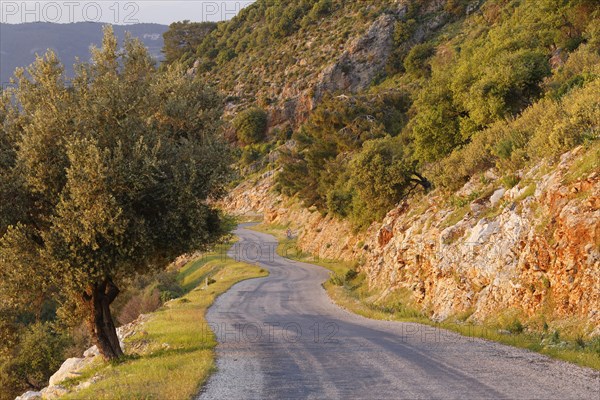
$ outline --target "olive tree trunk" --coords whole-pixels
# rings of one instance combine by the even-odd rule
[[[88,327],[94,343],[105,360],[109,361],[120,357],[124,355],[120,345],[115,326],[110,310],[110,306],[119,293],[119,289],[114,284],[111,279],[107,278],[102,283],[91,285],[83,297],[88,309]]]

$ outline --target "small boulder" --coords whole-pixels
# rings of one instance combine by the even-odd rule
[[[466,242],[466,244],[472,246],[481,245],[485,243],[492,234],[496,233],[499,228],[499,224],[496,222],[489,222],[483,219],[478,222],[478,224],[472,228],[471,233],[469,237]]]
[[[88,349],[83,353],[84,358],[93,357],[94,357],[100,354],[96,344]]]
[[[58,385],[54,386],[50,386],[46,388],[44,388],[41,392],[42,398],[45,400],[51,400],[58,399],[63,396],[67,394],[69,392],[65,387]]]
[[[22,395],[15,398],[15,400],[41,400],[42,398],[42,394],[41,392],[33,391],[28,391]]]
[[[504,195],[507,189],[501,188],[494,192],[490,198],[490,202],[492,207],[494,207],[497,205]]]
[[[79,373],[84,366],[88,364],[84,360],[84,358],[69,358],[62,364],[60,368],[55,374],[50,377],[49,384],[50,387],[55,386],[67,379],[76,377],[80,375]]]

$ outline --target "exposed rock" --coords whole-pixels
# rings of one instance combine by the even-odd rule
[[[379,231],[378,236],[378,245],[382,247],[389,243],[390,241],[393,237],[393,227],[391,226],[385,226]]]
[[[392,15],[384,14],[378,18],[364,35],[353,41],[339,59],[333,64],[325,68],[321,73],[319,81],[315,89],[315,98],[320,99],[325,92],[333,93],[338,91],[355,92],[367,88],[376,76],[382,72],[392,51],[393,43],[394,24],[396,20]]]
[[[490,202],[492,207],[495,207],[500,201],[503,197],[506,192],[506,189],[502,188],[500,188],[494,192],[490,198]]]
[[[88,349],[83,353],[84,358],[93,357],[94,357],[100,354],[96,344]]]
[[[131,322],[118,328],[117,329],[117,335],[119,339],[122,348],[126,351],[126,346],[124,340],[132,336],[141,331],[144,324],[149,318],[149,314],[142,314],[137,318]]]
[[[69,358],[63,363],[58,371],[50,377],[49,382],[49,387],[55,386],[59,384],[65,380],[71,378],[75,378],[80,376],[80,372],[83,368],[89,364],[88,359],[84,358]]]
[[[32,391],[28,391],[22,395],[15,398],[15,400],[38,400],[42,399],[42,393],[40,392]]]
[[[51,400],[58,399],[63,396],[70,392],[64,387],[59,385],[55,386],[52,386],[45,388],[41,391],[42,395],[43,400]]]
[[[279,224],[290,224],[290,228],[298,238],[302,250],[323,258],[347,260],[357,259],[365,249],[357,247],[362,238],[355,234],[349,224],[332,217],[323,217],[318,211],[305,209],[284,196],[273,193],[274,179],[273,171],[268,171],[254,182],[244,181],[219,203],[223,209],[234,215],[257,216],[264,216],[265,222]]]
[[[470,235],[466,241],[465,244],[472,246],[481,245],[485,243],[489,238],[493,234],[498,230],[499,224],[495,222],[488,222],[484,219],[481,219],[477,224],[471,231]]]
[[[439,230],[448,211],[441,207],[431,207],[418,217],[409,217],[410,213],[396,214],[390,212],[382,224],[402,226],[404,231],[396,232],[390,243],[383,247],[377,247],[377,238],[367,238],[366,243],[375,246],[375,251],[368,253],[362,270],[366,272],[371,286],[377,288],[407,288],[413,291],[415,299],[426,309],[432,310],[434,318],[441,319],[469,309],[474,310],[471,319],[482,320],[509,309],[515,309],[527,316],[533,317],[552,301],[554,315],[546,315],[548,320],[557,319],[580,318],[588,321],[592,330],[600,326],[600,263],[596,253],[600,239],[600,208],[582,199],[584,191],[591,198],[597,198],[600,193],[600,179],[593,178],[564,187],[563,175],[576,157],[577,150],[562,156],[561,167],[535,180],[537,184],[535,194],[519,201],[519,207],[506,207],[499,215],[482,219],[468,214],[455,225]],[[510,197],[518,198],[526,188],[516,187]],[[505,195],[497,190],[493,203]],[[575,194],[570,191],[574,185],[580,190]],[[466,235],[459,234],[467,226]],[[470,182],[469,192],[475,189]]]
[[[80,377],[83,370],[94,362],[99,355],[98,346],[92,346],[83,353],[83,358],[69,358],[61,365],[60,369],[53,374],[49,381],[49,386],[43,389],[39,392],[28,392],[17,398],[21,400],[30,399],[57,399],[69,393],[76,392],[87,388],[97,382],[102,376],[96,375],[87,381],[81,382],[73,388],[68,389],[59,385],[67,379]],[[149,349],[148,340],[144,339],[140,341],[135,340],[125,346],[124,340],[138,333],[143,333],[142,327],[150,315],[142,314],[134,321],[117,329],[117,333],[123,350],[127,353],[141,353]],[[37,393],[38,397],[35,397]]]

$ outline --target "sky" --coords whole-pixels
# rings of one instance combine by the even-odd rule
[[[143,0],[139,1],[119,0],[97,0],[93,1],[61,0],[54,1],[50,0],[31,1],[27,0],[0,0],[0,23],[50,22],[61,23],[81,22],[85,21],[109,23],[123,25],[135,23],[157,23],[167,25],[173,22],[187,20],[195,22],[227,20],[236,15],[240,9],[254,2],[254,0],[222,0],[218,1],[200,0]]]

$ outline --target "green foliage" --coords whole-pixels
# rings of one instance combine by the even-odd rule
[[[472,176],[494,166],[511,176],[513,172],[523,167],[528,163],[537,161],[543,158],[557,156],[573,147],[588,141],[597,141],[600,121],[600,80],[596,79],[582,87],[573,89],[558,101],[551,99],[543,99],[523,112],[520,117],[506,121],[501,121],[474,136],[471,142],[459,149],[455,149],[452,154],[432,167],[436,183],[451,189],[456,189]],[[515,183],[507,181],[507,186]]]
[[[403,44],[412,37],[417,26],[417,21],[413,19],[409,19],[405,21],[400,21],[396,22],[395,26],[394,35],[394,42],[397,47]]]
[[[47,385],[48,378],[59,368],[63,361],[66,348],[69,343],[68,338],[63,334],[57,333],[50,323],[35,323],[26,328],[21,332],[19,346],[13,348],[10,357],[0,364],[0,399],[13,398],[25,391],[32,389],[40,389]]]
[[[297,144],[296,148],[283,154],[280,160],[284,170],[277,177],[279,190],[289,195],[298,194],[306,205],[315,205],[323,212],[332,212],[340,216],[348,216],[355,188],[347,184],[351,175],[349,164],[352,153],[358,152],[366,141],[383,137],[388,134],[395,135],[402,129],[409,103],[405,94],[400,91],[386,91],[372,96],[356,97],[351,98],[344,96],[326,98],[320,106],[313,112],[308,120],[293,136]]]
[[[307,16],[312,20],[315,20],[330,13],[332,9],[333,5],[333,0],[318,0],[314,5]]]
[[[283,170],[278,177],[278,187],[284,193],[297,196],[308,206],[315,205],[319,210],[352,220],[358,226],[366,226],[369,222],[380,218],[403,197],[420,178],[415,173],[421,171],[440,186],[455,190],[471,177],[496,165],[507,177],[530,161],[559,154],[577,145],[598,138],[598,90],[597,83],[600,43],[598,32],[593,22],[599,7],[587,1],[563,2],[545,0],[540,2],[490,1],[481,6],[481,12],[466,16],[467,1],[448,1],[444,7],[449,21],[460,21],[430,36],[414,35],[430,16],[414,2],[406,20],[396,22],[391,63],[401,63],[387,72],[396,74],[368,92],[363,102],[361,95],[326,97],[294,135],[298,147],[284,153],[281,159]],[[550,58],[566,60],[560,67],[551,68]],[[386,91],[395,92],[399,101],[380,101],[390,96]],[[384,139],[377,148],[373,140],[387,135],[399,137]]]
[[[434,78],[426,88],[419,94],[413,106],[416,114],[410,123],[411,132],[414,143],[415,158],[422,163],[438,160],[446,156],[455,148],[462,143],[463,139],[460,134],[459,114],[453,102],[452,93],[441,78]]]
[[[431,72],[430,67],[427,62],[430,57],[434,55],[435,49],[431,43],[426,43],[424,44],[416,45],[411,49],[404,60],[404,68],[407,73],[419,78],[428,76]]]
[[[236,131],[236,134],[239,141],[246,145],[250,145],[259,143],[265,139],[265,137],[268,125],[267,115],[265,111],[257,107],[253,107],[243,111],[238,114],[233,121],[233,125]]]
[[[524,327],[520,320],[515,318],[507,327],[507,330],[511,333],[515,334],[519,334],[523,332],[525,328]]]
[[[393,208],[407,193],[416,181],[414,165],[407,159],[402,143],[396,138],[388,137],[366,142],[361,150],[352,160],[349,167],[351,177],[351,183],[355,190],[354,206],[351,213],[351,218],[357,227],[366,228],[373,220],[381,220],[389,210]]]
[[[195,54],[196,49],[209,34],[216,28],[217,24],[213,22],[191,23],[193,22],[187,21],[175,22],[170,25],[168,30],[163,34],[164,42],[164,46],[162,51],[165,56],[165,62],[170,64],[176,61],[189,58]]]
[[[448,0],[445,5],[445,10],[450,13],[456,16],[460,16],[464,14],[468,5],[470,4],[469,0]]]
[[[218,239],[222,233],[218,214],[205,203],[205,198],[221,195],[229,176],[229,155],[227,147],[216,135],[222,110],[219,96],[199,80],[188,79],[182,66],[173,65],[158,74],[147,51],[139,41],[127,38],[121,51],[111,29],[107,28],[101,49],[93,49],[92,63],[78,64],[76,77],[68,84],[62,73],[63,69],[53,52],[38,60],[26,71],[16,72],[17,87],[3,126],[3,153],[9,155],[0,172],[0,188],[15,194],[16,209],[1,207],[0,248],[1,302],[17,308],[27,304],[36,311],[47,298],[59,300],[62,304],[73,303],[89,312],[99,305],[94,300],[111,303],[115,297],[115,288],[134,274],[156,270],[180,254],[201,248]],[[101,313],[105,328],[96,329],[96,335],[105,334],[108,340],[115,335],[109,310],[106,306]],[[100,350],[108,357],[107,347]]]

